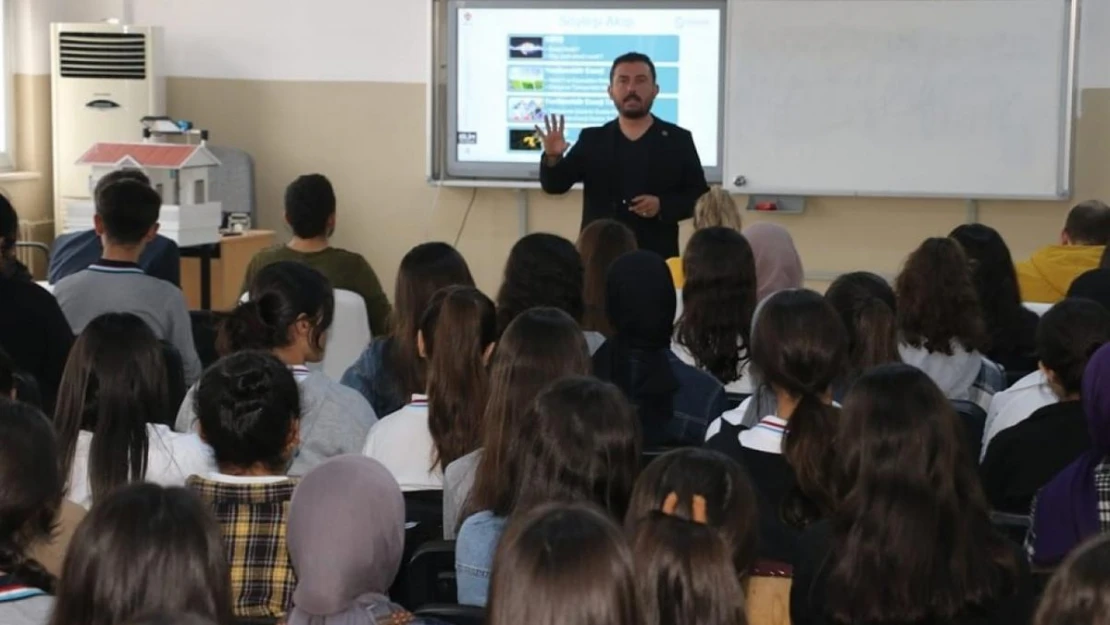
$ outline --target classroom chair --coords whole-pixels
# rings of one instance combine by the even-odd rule
[[[418,547],[403,568],[407,578],[407,590],[408,608],[415,610],[426,606],[450,604],[457,600],[457,591],[455,561],[455,541],[436,540],[424,543]]]
[[[415,616],[441,621],[453,625],[483,625],[485,621],[485,609],[479,607],[454,604],[440,605],[427,606],[415,612]]]
[[[313,367],[319,370],[338,383],[347,369],[354,364],[371,340],[372,336],[363,298],[356,293],[342,289],[335,289],[335,309],[334,320],[327,337],[323,362]]]

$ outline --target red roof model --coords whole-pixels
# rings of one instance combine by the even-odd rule
[[[182,169],[196,167],[218,166],[221,162],[203,145],[189,145],[146,143],[96,143],[77,161],[77,165],[93,165],[117,167],[126,166],[165,169]]]

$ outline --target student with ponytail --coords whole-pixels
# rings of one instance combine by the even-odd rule
[[[825,294],[825,298],[840,316],[848,335],[848,359],[847,366],[834,387],[834,397],[841,399],[853,382],[869,369],[884,364],[901,362],[898,346],[896,311],[896,298],[892,287],[880,276],[867,272],[853,272],[841,276],[834,281]]]
[[[745,583],[755,557],[757,515],[755,492],[747,476],[738,464],[722,454],[710,450],[687,448],[669,452],[653,461],[642,473],[635,486],[625,524],[631,538],[640,600],[643,604],[645,625],[746,625]]]
[[[54,602],[48,595],[54,592],[56,580],[43,566],[29,556],[29,550],[34,543],[49,541],[54,529],[54,522],[62,501],[64,482],[59,466],[57,448],[53,431],[45,416],[31,406],[0,398],[0,621],[6,625],[40,625],[46,622]]]
[[[776,414],[762,418],[753,428],[742,427],[741,420],[748,406],[742,405],[713,422],[709,428],[706,445],[740,461],[747,469],[761,497],[761,526],[764,530],[760,556],[780,561],[791,562],[798,530],[828,514],[834,505],[834,497],[829,484],[838,409],[832,404],[832,386],[846,365],[848,341],[843,324],[834,309],[816,292],[801,289],[778,292],[766,301],[757,315],[752,339],[753,365],[762,381],[774,392]]]
[[[494,303],[474,287],[452,286],[436,292],[421,320],[417,336],[418,352],[426,361],[427,388],[424,394],[413,394],[411,402],[400,410],[385,417],[371,429],[363,450],[364,455],[379,461],[391,472],[404,491],[435,490],[443,488],[443,467],[481,446],[482,419],[489,387],[489,378],[486,365],[497,339]]]
[[[334,317],[334,297],[331,285],[320,272],[304,264],[292,261],[282,261],[264,267],[255,276],[246,301],[220,319],[216,347],[221,357],[247,350],[259,350],[271,352],[291,370],[298,383],[301,395],[301,445],[289,470],[289,475],[301,475],[328,458],[348,453],[358,453],[371,425],[377,421],[374,411],[359,393],[332,380],[321,372],[311,371],[305,365],[322,361],[327,332]],[[188,392],[177,417],[176,428],[182,432],[194,430],[197,420],[194,404],[195,387]]]

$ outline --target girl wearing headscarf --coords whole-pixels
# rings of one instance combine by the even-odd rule
[[[387,593],[401,565],[404,542],[405,505],[399,485],[388,470],[376,460],[356,455],[343,455],[326,461],[307,473],[298,485],[290,505],[287,540],[290,558],[298,578],[287,625],[394,625],[421,622],[388,598]]]
[[[613,263],[607,276],[606,311],[614,334],[593,356],[595,376],[618,386],[636,407],[641,422],[645,447],[669,445],[697,445],[703,441],[708,423],[727,410],[727,399],[722,385],[710,375],[682,362],[670,349],[676,298],[670,271],[662,258],[650,252],[638,251],[626,254]]]
[[[755,261],[758,288],[757,301],[761,302],[778,291],[803,287],[804,273],[802,262],[789,232],[778,224],[764,222],[755,224],[744,229],[742,233],[752,248]]]
[[[1057,565],[1076,547],[1086,539],[1096,534],[1110,532],[1110,343],[1100,348],[1089,361],[1083,376],[1081,395],[1093,447],[1060,473],[1042,489],[1033,505],[1033,524],[1026,543],[1033,565],[1048,567]]]

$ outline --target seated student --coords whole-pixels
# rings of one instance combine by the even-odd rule
[[[1059,402],[1037,410],[1021,422],[999,432],[991,441],[984,455],[980,471],[983,487],[989,502],[995,510],[1017,514],[1027,514],[1036,492],[1065,467],[1092,446],[1080,397],[1084,372],[1090,355],[1110,340],[1110,312],[1092,301],[1068,298],[1055,305],[1041,319],[1036,338],[1040,364]]]
[[[401,261],[396,280],[389,334],[376,336],[356,361],[343,375],[341,384],[356,390],[370,402],[377,415],[391,414],[404,406],[413,394],[422,392],[426,387],[423,361],[419,356],[416,339],[418,325],[432,295],[441,288],[454,285],[474,286],[474,282],[465,260],[455,249],[446,243],[432,242],[418,245],[408,252]]]
[[[518,240],[512,248],[504,269],[503,279],[496,298],[498,331],[502,333],[515,318],[528,309],[540,307],[550,307],[563,310],[581,325],[584,312],[583,287],[584,270],[581,258],[573,244],[560,236],[544,233],[533,233]],[[595,331],[584,331],[592,355],[606,339],[605,335]]]
[[[682,294],[682,312],[675,327],[672,351],[684,362],[713,375],[729,392],[750,395],[753,391],[747,371],[750,359],[750,335],[758,288],[753,254],[747,241],[738,231],[723,227],[710,227],[695,232],[687,245],[682,260],[686,281]]]
[[[93,319],[106,312],[129,312],[137,315],[150,326],[157,336],[173,344],[182,357],[186,383],[191,384],[199,378],[201,367],[194,343],[188,309],[183,293],[171,284],[145,274],[136,262],[145,246],[157,234],[161,197],[148,186],[133,180],[121,180],[102,189],[96,197],[95,231],[101,238],[104,249],[103,257],[93,265],[58,282],[53,292],[73,331],[79,333]]]
[[[598,333],[605,337],[611,336],[613,331],[605,314],[605,283],[609,268],[616,259],[625,254],[638,249],[635,234],[624,224],[612,219],[602,219],[591,222],[580,234],[576,246],[581,258],[584,269],[583,290],[584,309],[581,326],[584,331]]]
[[[694,206],[693,225],[696,232],[706,228],[722,227],[740,232],[742,228],[740,211],[730,193],[718,185],[714,185],[699,198]],[[684,289],[685,277],[682,257],[673,257],[666,260],[669,269],[676,289]]]
[[[82,523],[74,536],[58,586],[54,609],[49,625],[132,625],[141,615],[192,613],[217,625],[234,625],[231,609],[228,566],[218,528],[211,514],[196,496],[183,488],[166,488],[152,484],[134,484],[120,489],[99,502]]]
[[[982,450],[984,455],[990,442],[998,433],[1023,421],[1039,409],[1057,402],[1058,399],[1043,370],[1039,369],[1014,383],[1007,389],[995,395],[988,413],[984,434]],[[1110,311],[1110,270],[1097,269],[1086,272],[1074,281],[1068,291],[1068,298],[1081,298],[1097,302]]]
[[[0,195],[0,278],[7,280],[16,280],[24,282],[33,282],[33,277],[28,269],[15,255],[15,250],[19,237],[19,217],[7,197]]]
[[[895,284],[897,299],[897,315],[901,344],[899,350],[903,361],[926,372],[941,389],[949,399],[970,402],[986,412],[989,408],[992,396],[1004,388],[1004,377],[1000,368],[981,353],[988,341],[978,296],[967,259],[959,244],[954,239],[934,237],[927,240],[909,256]]]
[[[835,503],[829,482],[829,468],[833,454],[832,438],[839,410],[832,403],[832,385],[845,367],[848,341],[842,324],[835,311],[819,294],[806,290],[789,290],[776,293],[763,304],[752,333],[752,361],[775,396],[775,414],[761,418],[753,428],[742,426],[743,415],[754,402],[751,398],[713,422],[708,430],[705,445],[739,461],[747,470],[760,496],[761,539],[760,556],[785,563],[792,562],[798,530],[828,514]]]
[[[645,613],[645,624],[704,625],[723,624],[746,625],[745,582],[754,563],[757,528],[756,495],[748,477],[738,463],[720,453],[696,448],[687,448],[669,452],[652,461],[637,480],[625,522],[632,544],[638,586]]]
[[[1030,593],[1028,568],[1018,549],[992,528],[989,511],[961,438],[963,429],[950,403],[926,374],[911,366],[895,364],[879,367],[863,375],[847,394],[835,436],[840,448],[835,464],[837,505],[830,517],[805,530],[794,569],[790,611],[793,625],[895,623],[939,625],[990,624],[1007,625],[1028,622]]]
[[[405,503],[398,485],[385,467],[370,458],[348,455],[328,460],[308,473],[298,485],[289,508],[287,537],[290,559],[297,576],[292,608],[287,619],[288,625],[420,625],[425,622],[390,600],[388,592],[401,565],[405,540]]]
[[[370,429],[361,453],[382,463],[392,474],[404,491],[438,490],[443,488],[443,468],[453,461],[478,448],[481,439],[482,419],[489,387],[486,364],[496,341],[496,320],[493,302],[474,287],[452,286],[438,291],[433,297],[421,321],[417,339],[420,356],[427,361],[426,373],[428,386],[424,394],[414,394],[410,403],[400,410],[384,417]]]
[[[985,356],[1009,372],[1027,373],[1037,369],[1036,348],[1034,342],[1039,316],[1023,306],[1013,262],[1009,249],[997,231],[983,224],[965,224],[954,229],[949,236],[960,243],[971,264],[972,274],[982,310],[989,343]]]
[[[219,321],[218,351],[224,355],[250,350],[262,350],[272,353],[292,371],[300,389],[304,429],[301,444],[289,469],[290,475],[302,475],[325,459],[343,454],[360,452],[370,427],[378,420],[374,411],[358,393],[333,381],[322,372],[308,370],[305,364],[322,360],[326,336],[334,316],[334,293],[324,276],[310,266],[290,261],[279,261],[260,270],[252,284],[249,301],[242,303]],[[197,421],[194,405],[195,386],[187,393],[178,413],[175,428],[182,432],[191,431]]]
[[[566,625],[641,625],[645,623],[637,594],[632,558],[627,541],[613,521],[593,506],[580,504],[550,504],[539,507],[511,523],[498,550],[492,578],[488,619],[489,625],[553,624]]]
[[[708,374],[682,362],[670,348],[676,299],[675,290],[664,260],[652,252],[638,251],[624,255],[613,264],[607,280],[607,314],[616,333],[593,356],[594,372],[600,379],[613,382],[636,405],[646,447],[697,444],[704,440],[707,424],[727,410],[727,399],[721,383]]]
[[[1072,553],[1054,573],[1043,595],[1034,621],[1035,625],[1105,625],[1107,616],[1110,612],[1110,533],[1089,541]]]
[[[615,387],[591,378],[569,377],[555,382],[537,398],[522,422],[519,440],[513,441],[505,466],[520,467],[513,490],[514,495],[504,502],[505,508],[484,510],[469,516],[460,527],[456,544],[456,567],[459,604],[486,606],[494,553],[508,521],[548,502],[589,502],[599,505],[614,519],[624,519],[640,460],[639,432],[631,407]],[[518,587],[513,594],[525,592]]]
[[[194,401],[202,438],[214,449],[219,470],[190,477],[187,485],[212,507],[220,526],[231,571],[232,603],[236,619],[283,618],[290,604],[295,582],[286,544],[286,521],[297,480],[285,475],[301,439],[300,396],[294,374],[277,358],[264,352],[248,351],[225,357],[207,370],[197,386]]]
[[[1092,447],[1052,479],[1038,494],[1033,506],[1033,519],[1026,545],[1030,561],[1037,567],[1051,567],[1060,563],[1073,549],[1095,534],[1110,532],[1110,522],[1104,512],[1110,508],[1110,343],[1100,348],[1089,360],[1083,375],[1081,397],[1092,441]]]
[[[55,530],[53,526],[63,498],[64,482],[59,466],[56,441],[50,423],[38,410],[28,405],[0,398],[0,621],[6,625],[43,625],[51,613],[53,601],[49,595],[55,591],[56,577],[34,558],[31,549],[33,545],[50,541]]]
[[[167,486],[182,486],[191,474],[213,470],[215,466],[211,450],[194,434],[175,433],[165,425],[172,410],[169,404],[162,347],[150,328],[137,316],[127,313],[107,313],[91,321],[78,338],[65,369],[54,418],[59,440],[63,472],[68,478],[68,499],[86,508],[115,489],[130,482],[147,481]]]
[[[853,382],[866,371],[881,364],[902,362],[898,349],[898,337],[896,317],[896,298],[893,290],[886,280],[876,274],[865,272],[854,272],[842,275],[833,282],[825,293],[825,299],[839,315],[847,331],[848,341],[847,366],[834,385],[834,399],[841,400]]]
[[[0,195],[0,303],[0,345],[14,361],[14,366],[32,376],[37,383],[45,409],[52,410],[63,368],[73,341],[73,333],[54,296],[33,282],[26,269],[14,256],[14,245],[18,236],[18,217],[8,201]]]
[[[533,401],[548,384],[563,377],[590,375],[591,364],[585,340],[577,324],[565,312],[551,308],[536,308],[526,311],[511,322],[494,351],[490,366],[490,390],[483,417],[482,447],[448,464],[444,472],[444,532],[447,539],[454,538],[463,507],[470,512],[505,509],[509,500],[515,496],[516,478],[520,467],[507,465],[509,450],[520,438],[521,424]]]
[[[1052,245],[1041,248],[1028,260],[1017,264],[1016,269],[1022,298],[1024,302],[1054,303],[1064,298],[1072,281],[1082,273],[1098,267],[1110,236],[1110,207],[1098,200],[1091,200],[1079,204],[1072,208],[1067,217],[1058,245]]]
[[[102,258],[104,249],[99,234],[94,229],[62,234],[54,239],[47,273],[48,281],[52,285],[69,276],[84,270]],[[147,275],[180,286],[180,252],[176,242],[166,237],[156,234],[141,251],[137,263]],[[133,180],[150,187],[150,180],[141,169],[123,168],[104,175],[99,181],[93,193],[94,200],[106,187],[122,180]]]
[[[804,271],[802,262],[789,232],[783,227],[775,223],[761,222],[746,228],[741,232],[751,247],[755,261],[758,289],[756,302],[761,302],[771,295],[781,290],[802,288],[804,280]]]
[[[364,302],[372,334],[378,336],[387,334],[390,305],[376,274],[366,260],[359,254],[331,246],[329,239],[335,231],[337,219],[336,198],[331,182],[321,174],[301,175],[287,187],[285,194],[285,220],[294,233],[288,244],[275,246],[257,253],[248,264],[241,292],[247,292],[257,272],[269,264],[280,261],[301,261],[323,273],[335,288],[353,292],[361,296]]]

